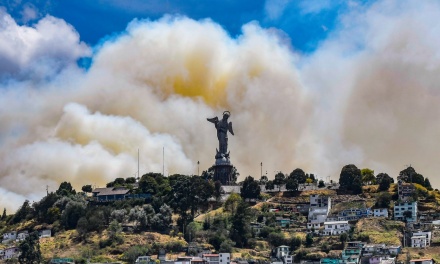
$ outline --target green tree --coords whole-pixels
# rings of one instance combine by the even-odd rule
[[[306,182],[307,178],[306,174],[305,173],[302,169],[298,168],[294,170],[289,174],[289,178],[296,179],[299,184],[304,184]]]
[[[232,249],[235,245],[236,243],[229,239],[225,239],[220,245],[220,246],[218,251],[221,252],[228,253],[232,253]]]
[[[273,182],[274,184],[278,186],[279,191],[281,190],[281,186],[284,184],[285,184],[286,177],[285,176],[282,172],[278,172],[275,176],[275,178]]]
[[[150,251],[151,250],[148,245],[136,245],[127,249],[123,254],[123,260],[127,261],[129,263],[134,263],[139,256],[146,256]]]
[[[296,236],[292,238],[290,244],[290,248],[292,252],[296,250],[301,247],[302,241],[301,237],[297,236]]]
[[[217,202],[220,202],[221,200],[221,198],[224,194],[225,193],[223,189],[220,181],[216,181],[214,184],[214,189],[213,196]]]
[[[318,188],[322,188],[325,187],[325,184],[323,180],[320,180],[318,186]]]
[[[298,181],[295,179],[289,177],[286,181],[286,189],[289,191],[297,191],[299,186]]]
[[[339,180],[340,188],[341,189],[347,191],[351,190],[353,194],[357,194],[362,193],[362,179],[361,172],[355,165],[351,164],[343,167],[341,171]]]
[[[6,212],[6,208],[5,207],[2,215],[1,220],[5,220],[7,216]]]
[[[247,203],[241,201],[238,205],[235,213],[231,219],[232,225],[230,235],[231,240],[236,242],[236,245],[241,248],[246,247],[248,240],[251,236],[250,222],[252,213]]]
[[[430,191],[434,190],[433,189],[428,178],[425,178],[424,183],[424,187],[425,187]]]
[[[392,198],[390,194],[387,192],[383,192],[385,193],[381,193],[376,199],[376,204],[375,202],[376,207],[381,208],[388,208],[390,204]]]
[[[189,223],[186,228],[185,238],[187,242],[192,242],[196,237],[198,232],[199,232],[203,229],[201,224],[193,221],[194,222]]]
[[[19,263],[24,264],[30,264],[37,263],[37,264],[42,262],[42,258],[40,248],[39,239],[39,235],[37,231],[34,231],[19,244],[20,255],[18,256]]]
[[[62,224],[68,229],[75,229],[78,221],[81,217],[85,216],[86,210],[86,203],[83,201],[78,201],[72,200],[67,203],[67,204],[61,215]]]
[[[79,238],[83,240],[85,239],[87,235],[89,230],[88,229],[88,225],[89,225],[88,221],[86,217],[81,217],[78,221],[77,223],[76,230],[77,233]]]
[[[136,183],[136,178],[134,177],[128,177],[127,179],[126,177],[125,183],[128,184],[132,184]]]
[[[375,184],[376,182],[376,177],[374,175],[374,170],[372,170],[368,168],[364,168],[362,169],[361,170],[362,182],[367,185]]]
[[[32,218],[34,213],[34,210],[32,209],[28,200],[25,200],[25,202],[23,204],[17,211],[12,219],[12,223],[18,223],[25,220]]]
[[[404,182],[413,182],[412,180],[413,176],[417,174],[417,173],[413,167],[411,166],[410,166],[405,169],[399,172],[398,180],[402,180]]]
[[[260,187],[257,181],[255,181],[253,177],[249,176],[243,181],[243,184],[241,188],[241,197],[244,199],[258,199],[261,191]]]
[[[116,221],[114,220],[110,223],[108,231],[109,241],[119,243],[117,244],[121,244],[123,241],[123,239],[121,235],[122,229],[121,225]]]
[[[57,195],[62,196],[66,196],[75,195],[76,193],[72,186],[69,182],[62,182],[59,187],[57,191],[56,192]]]
[[[225,202],[224,206],[225,210],[230,212],[234,214],[238,206],[238,204],[242,202],[242,199],[240,195],[236,193],[231,193]]]
[[[36,202],[32,205],[35,211],[37,220],[40,222],[44,222],[50,224],[52,224],[55,220],[59,220],[58,219],[53,217],[53,215],[50,215],[50,210],[54,205],[61,197],[55,193],[51,192],[44,197],[38,202]]]
[[[313,238],[313,234],[311,233],[307,233],[305,243],[306,246],[309,247],[313,244],[314,239]]]
[[[85,185],[82,187],[82,191],[86,193],[91,193],[93,190],[91,185]]]
[[[393,181],[395,180],[388,175],[389,174],[383,173],[379,173],[376,177],[376,181],[379,185],[379,191],[388,191],[388,190],[390,187],[391,183],[395,182]]]
[[[342,243],[342,246],[345,247],[345,244],[348,239],[348,237],[347,233],[342,233],[344,234],[341,234],[339,238],[341,243]]]
[[[265,188],[267,190],[273,190],[275,187],[275,185],[273,181],[270,180],[266,183]]]
[[[282,245],[285,244],[285,238],[284,233],[280,232],[273,232],[268,235],[267,240],[272,247],[277,247]]]

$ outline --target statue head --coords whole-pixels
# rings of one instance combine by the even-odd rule
[[[230,112],[228,111],[224,111],[223,114],[223,118],[225,118],[225,119],[229,118],[230,114]]]

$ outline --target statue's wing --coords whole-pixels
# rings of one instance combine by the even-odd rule
[[[215,118],[207,118],[208,121],[214,123],[214,124],[218,123],[218,117],[213,117]]]
[[[232,122],[229,122],[228,127],[229,132],[233,135],[234,135],[233,129],[232,126]]]

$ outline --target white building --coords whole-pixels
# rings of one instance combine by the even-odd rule
[[[278,259],[282,259],[287,256],[289,256],[289,247],[284,245],[282,245],[276,248],[276,256]]]
[[[202,254],[202,258],[206,260],[208,264],[217,264],[221,263],[219,261],[219,254]]]
[[[433,259],[412,259],[411,261],[410,259],[410,264],[434,264],[434,263]]]
[[[430,247],[431,237],[432,235],[430,231],[425,232],[419,231],[417,232],[413,232],[412,236],[415,237],[420,236],[424,236],[426,239],[426,246],[429,247]]]
[[[219,253],[219,260],[220,264],[230,264],[230,253]]]
[[[16,240],[17,236],[17,231],[10,231],[12,232],[4,233],[3,236],[3,240]]]
[[[417,202],[402,202],[400,203],[396,203],[394,206],[394,219],[397,220],[411,222],[416,222],[417,220]],[[411,217],[405,217],[405,212],[409,212],[411,213]]]
[[[323,235],[338,235],[343,233],[347,233],[350,229],[350,224],[349,226],[348,221],[334,221],[332,222],[324,222],[324,228]]]
[[[19,253],[19,249],[16,247],[9,247],[11,248],[6,248],[4,251],[4,258],[2,259],[10,259],[16,257],[18,257]]]
[[[384,217],[388,218],[388,209],[386,208],[377,208],[373,209],[373,216],[376,217]]]
[[[26,239],[25,238],[29,236],[29,235],[28,231],[23,231],[19,233],[18,234],[16,239],[17,243],[18,241],[22,241]]]
[[[39,237],[42,238],[50,238],[51,236],[51,231],[50,229],[46,229],[46,230],[39,231]]]
[[[308,230],[314,229],[317,230],[321,227],[326,220],[331,208],[331,199],[330,197],[322,196],[316,194],[314,195],[310,195],[310,205],[308,215],[308,221],[307,226]]]
[[[285,256],[283,259],[283,264],[292,264],[293,262],[293,257],[292,255],[287,255],[289,256]]]
[[[427,238],[424,236],[412,236],[411,239],[411,247],[423,248],[427,247]]]
[[[140,256],[136,259],[135,264],[145,263],[148,263],[150,261],[151,257],[152,256]]]

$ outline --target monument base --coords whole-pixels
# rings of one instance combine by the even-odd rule
[[[232,177],[232,172],[233,166],[228,159],[222,158],[224,159],[216,159],[216,162],[214,166],[214,181],[218,181],[223,185],[230,185],[234,184]]]

